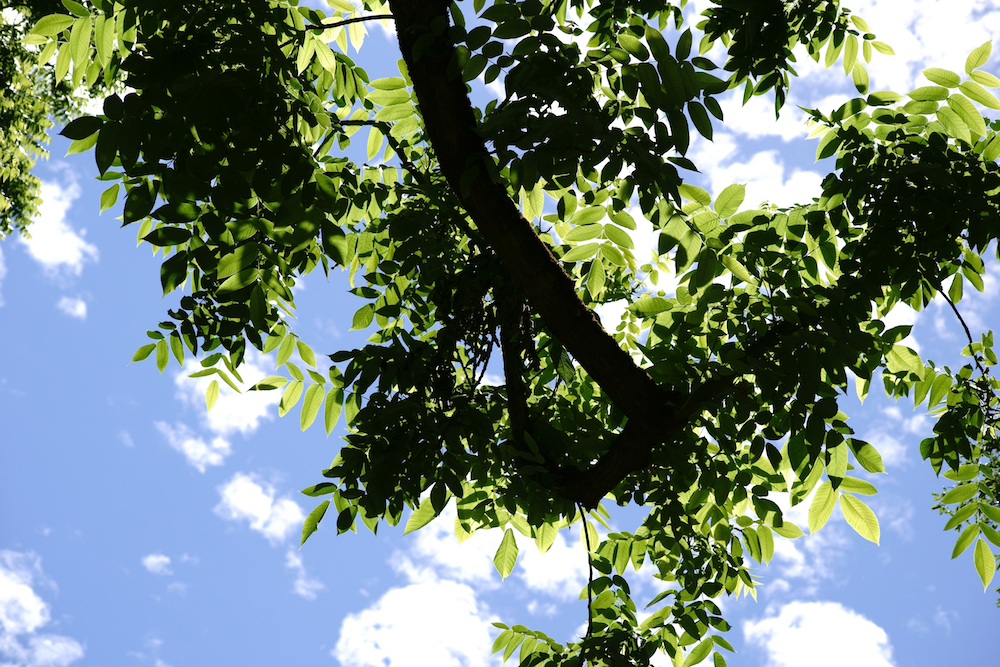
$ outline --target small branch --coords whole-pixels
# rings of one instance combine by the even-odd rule
[[[355,23],[369,20],[394,19],[393,14],[380,14],[378,15],[370,15],[355,17],[328,24],[322,24],[318,26],[309,26],[304,32],[318,30],[325,30],[339,27]]]
[[[592,636],[593,630],[593,618],[592,614],[593,592],[593,576],[592,549],[590,541],[585,508],[582,504],[578,504],[578,509],[581,513],[582,525],[582,529],[584,533],[585,544],[587,549],[588,567],[588,626],[585,638]],[[584,666],[584,652],[581,650],[580,663],[580,667]]]
[[[391,126],[387,121],[365,120],[338,119],[340,126],[374,126],[379,128],[404,167],[416,177],[419,181],[424,182],[424,173],[417,168],[402,152],[402,148],[396,139],[391,136]]]
[[[961,315],[955,304],[944,290],[939,289],[939,292],[949,305],[964,329],[969,343],[970,353],[974,360],[978,369],[983,375],[987,375],[988,371],[981,364],[978,356],[971,350],[974,343],[970,330],[964,319]]]

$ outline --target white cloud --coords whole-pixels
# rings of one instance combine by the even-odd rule
[[[169,556],[157,553],[152,553],[142,558],[142,564],[148,571],[156,575],[164,576],[172,574],[170,567],[171,560]]]
[[[731,93],[720,102],[727,132],[733,132],[750,139],[757,139],[773,136],[779,137],[786,142],[796,139],[804,139],[808,133],[805,124],[806,114],[796,107],[787,104],[782,108],[780,118],[775,119],[773,96],[754,96],[743,106],[743,87]]]
[[[80,643],[69,637],[52,634],[41,634],[37,632],[51,621],[51,616],[48,605],[34,590],[35,583],[43,585],[48,584],[41,569],[41,560],[36,554],[2,550],[0,554],[0,659],[5,667],[64,667],[83,657],[84,649]]]
[[[319,579],[309,577],[304,566],[303,560],[300,554],[290,547],[286,554],[286,567],[296,572],[296,578],[293,584],[293,592],[307,600],[312,600],[316,598],[319,591],[326,587]]]
[[[66,221],[66,214],[75,199],[80,196],[80,188],[73,181],[66,188],[54,183],[43,182],[41,186],[41,203],[38,216],[30,228],[31,239],[21,237],[20,242],[26,246],[29,253],[50,275],[57,276],[61,274],[79,275],[82,271],[84,263],[88,261],[98,261],[98,248],[83,239],[84,230],[78,232]]]
[[[390,589],[372,606],[358,613],[348,615],[341,624],[340,636],[332,655],[346,667],[483,667],[495,663],[490,656],[492,641],[488,624],[496,618],[476,599],[475,591],[466,584],[430,576],[409,585]]]
[[[886,331],[895,327],[900,326],[908,325],[912,326],[916,325],[921,314],[914,310],[905,303],[899,303],[892,310],[881,319],[885,326]],[[899,344],[906,345],[919,353],[921,348],[919,344],[912,334],[898,342]]]
[[[579,525],[560,531],[549,550],[544,554],[540,554],[533,544],[527,545],[515,571],[528,588],[564,600],[576,600],[587,582],[588,574],[588,560],[586,551],[576,538],[568,542],[564,536],[568,533],[578,537]]]
[[[127,430],[121,429],[118,434],[119,440],[127,447],[134,447],[135,444],[131,436]]]
[[[460,545],[454,533],[454,522],[457,515],[454,504],[449,504],[438,518],[415,533],[411,553],[432,565],[449,578],[481,586],[492,587],[498,584],[499,576],[493,563],[493,558],[503,535],[501,530],[486,530],[478,531]]]
[[[87,313],[87,304],[82,299],[63,296],[56,305],[63,312],[67,315],[81,320],[86,319]]]
[[[795,601],[782,606],[777,612],[771,609],[766,617],[756,621],[746,621],[743,625],[744,637],[748,643],[766,651],[768,667],[798,667],[805,664],[814,667],[840,667],[845,664],[854,667],[892,667],[892,647],[885,631],[867,618],[835,602],[809,602]]]
[[[164,422],[158,421],[153,424],[164,436],[172,448],[182,453],[190,464],[203,473],[210,466],[217,466],[222,465],[225,459],[231,452],[231,447],[228,441],[221,437],[214,438],[211,442],[207,442],[189,429],[186,425],[179,423],[172,427]]]
[[[228,436],[238,432],[246,436],[255,431],[263,420],[271,420],[274,416],[273,407],[280,401],[281,391],[246,391],[251,386],[268,375],[260,364],[260,355],[254,350],[249,350],[239,371],[244,381],[240,388],[243,393],[237,393],[215,375],[193,378],[187,377],[192,373],[203,369],[198,361],[188,360],[175,376],[178,398],[185,404],[195,409],[203,422],[211,431],[221,436]],[[218,380],[220,390],[218,398],[211,411],[207,411],[205,399],[206,390],[213,380]]]
[[[744,183],[746,187],[743,209],[755,208],[765,201],[775,205],[786,206],[810,202],[821,193],[822,175],[812,171],[793,169],[790,175],[786,175],[786,169],[778,151],[768,150],[758,152],[745,162],[732,161],[736,146],[735,138],[724,132],[719,132],[714,143],[700,142],[689,155],[707,177],[709,182],[704,185],[714,196],[729,184]]]
[[[250,528],[262,534],[273,545],[277,545],[287,539],[301,524],[305,517],[299,505],[289,497],[275,498],[274,487],[265,482],[258,482],[255,477],[238,471],[229,482],[218,488],[222,499],[215,509],[216,514],[227,520],[249,522]]]
[[[900,440],[889,434],[880,428],[867,433],[863,439],[873,445],[881,456],[886,468],[897,465],[901,465],[908,461],[906,448]]]

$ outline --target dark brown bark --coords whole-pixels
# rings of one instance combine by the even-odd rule
[[[522,215],[503,186],[491,180],[492,163],[482,139],[476,132],[476,123],[464,82],[458,77],[448,78],[448,64],[454,53],[454,46],[447,37],[447,3],[440,0],[390,0],[401,48],[431,144],[447,181],[526,299],[551,332],[630,420],[609,452],[589,470],[566,473],[562,495],[591,507],[630,473],[649,466],[651,448],[683,426],[671,418],[673,398],[657,384],[602,327],[593,312],[585,306],[577,294],[574,283]],[[430,38],[432,24],[437,30],[437,37]]]

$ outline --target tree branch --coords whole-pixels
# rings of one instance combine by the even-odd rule
[[[390,0],[399,40],[429,137],[445,177],[470,216],[522,292],[558,340],[630,419],[645,421],[657,420],[674,400],[605,332],[593,312],[582,303],[571,279],[514,204],[504,186],[493,181],[489,174],[496,169],[481,138],[476,132],[476,123],[463,80],[447,76],[448,65],[454,55],[454,46],[447,38],[448,30],[440,30],[441,20],[447,21],[447,2],[440,0]],[[431,21],[437,23],[438,31],[430,30]],[[419,38],[420,52],[414,53]]]

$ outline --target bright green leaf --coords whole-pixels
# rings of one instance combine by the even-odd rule
[[[864,538],[878,544],[880,537],[880,529],[877,517],[865,503],[856,497],[843,494],[840,498],[840,505],[845,518],[850,526]]]
[[[518,549],[513,531],[507,527],[500,545],[494,557],[494,564],[502,579],[505,579],[513,571],[518,555]]]

